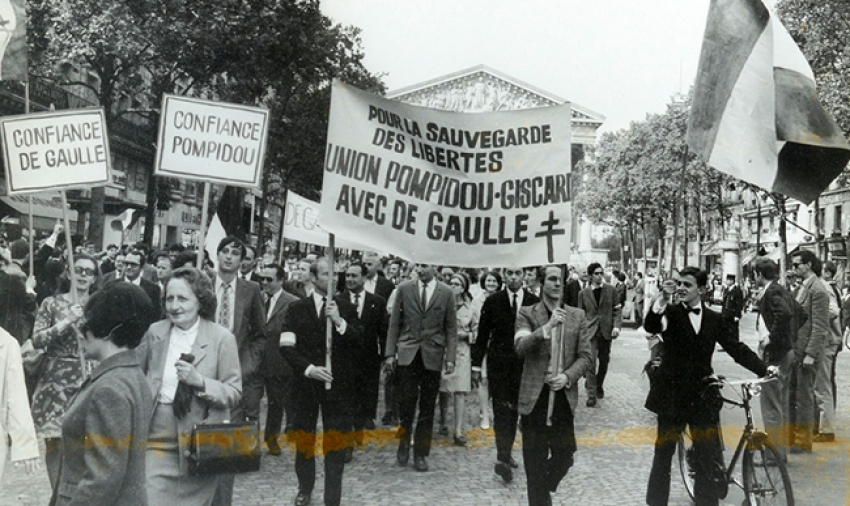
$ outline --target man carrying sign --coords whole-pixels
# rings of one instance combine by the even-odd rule
[[[315,482],[315,443],[318,414],[321,406],[324,433],[323,442],[325,473],[325,505],[336,506],[340,504],[346,448],[353,443],[351,436],[353,424],[351,414],[357,386],[354,379],[358,376],[356,357],[361,353],[363,331],[354,306],[344,298],[328,299],[327,290],[331,264],[323,257],[311,265],[310,273],[314,291],[311,295],[292,303],[287,310],[280,336],[280,352],[293,368],[293,382],[292,389],[294,412],[291,437],[295,442],[297,452],[295,466],[299,487],[295,506],[309,505]],[[331,369],[326,368],[326,328],[329,316],[333,325]]]
[[[577,381],[592,367],[591,334],[583,311],[561,304],[562,284],[561,267],[550,265],[539,270],[538,279],[542,284],[541,294],[542,300],[533,306],[521,308],[516,322],[515,345],[517,353],[524,361],[518,408],[523,435],[523,457],[527,477],[528,499],[529,506],[552,506],[551,496],[572,465],[576,444],[574,428],[574,416],[578,398]],[[553,374],[549,373],[551,339],[560,339],[561,368]],[[550,404],[550,396],[554,396],[554,402]]]

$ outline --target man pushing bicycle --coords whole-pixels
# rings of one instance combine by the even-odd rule
[[[720,498],[725,497],[727,484],[724,475],[724,466],[719,428],[720,399],[706,399],[703,394],[706,390],[703,379],[713,374],[712,358],[717,342],[737,362],[760,377],[777,372],[775,367],[768,368],[751,349],[739,341],[727,326],[720,314],[703,306],[702,297],[705,291],[708,277],[706,272],[695,267],[684,267],[673,280],[664,281],[662,290],[651,299],[651,309],[646,316],[644,327],[647,332],[661,335],[663,350],[661,361],[652,368],[650,390],[644,407],[657,414],[657,434],[654,456],[647,489],[646,502],[648,506],[667,506],[669,496],[672,460],[681,433],[688,427],[693,441],[696,474],[694,494],[696,506],[717,506]]]

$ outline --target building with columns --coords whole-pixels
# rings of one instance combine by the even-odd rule
[[[387,98],[415,105],[450,111],[470,113],[517,110],[566,104],[567,100],[484,65],[472,67],[389,92]],[[571,132],[572,136],[571,165],[563,170],[572,173],[577,163],[593,153],[592,146],[596,144],[597,131],[606,117],[602,115],[571,101]],[[571,234],[571,264],[579,266],[588,264],[591,252],[589,223],[583,226],[588,229],[581,233],[583,225],[576,215],[572,213]]]

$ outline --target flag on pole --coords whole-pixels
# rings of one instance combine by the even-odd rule
[[[204,249],[210,254],[210,258],[215,262],[217,248],[219,244],[227,235],[227,234],[218,216],[217,212],[212,219],[206,234],[204,241]]]
[[[25,0],[0,0],[0,80],[10,80],[27,81],[27,65],[26,24]]]
[[[850,159],[850,146],[837,124],[818,102],[814,75],[807,61],[777,16],[759,0],[711,0],[689,120],[687,138],[689,148],[700,155],[709,166],[770,191],[775,191],[809,204],[841,173]]]

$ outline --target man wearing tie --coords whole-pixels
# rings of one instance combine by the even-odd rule
[[[377,295],[364,291],[366,268],[363,263],[356,262],[348,266],[345,274],[346,288],[341,297],[351,302],[357,309],[357,314],[363,328],[364,341],[361,354],[358,358],[358,367],[355,419],[355,437],[359,446],[363,444],[364,430],[375,430],[374,420],[377,413],[381,366],[386,344],[387,320],[386,301]],[[349,459],[353,451],[352,446],[347,456]]]
[[[295,467],[299,488],[295,501],[295,506],[306,506],[310,503],[315,481],[315,443],[318,414],[321,407],[324,432],[323,443],[325,474],[325,506],[336,506],[340,505],[346,448],[352,443],[351,438],[353,401],[356,391],[357,363],[351,358],[360,355],[363,339],[363,332],[354,306],[343,298],[328,299],[327,290],[330,274],[330,264],[326,258],[321,258],[311,265],[311,278],[314,288],[313,294],[291,304],[287,312],[279,339],[280,352],[293,368],[293,392],[295,411],[292,429],[295,434],[296,456]],[[331,368],[326,363],[327,338],[326,333],[328,324],[333,325],[331,345]]]
[[[419,412],[414,439],[414,468],[421,473],[428,470],[426,459],[430,452],[435,404],[439,389],[443,364],[447,374],[453,373],[457,346],[457,319],[454,295],[450,288],[435,279],[436,270],[432,265],[418,264],[417,268],[418,280],[405,282],[397,286],[398,293],[392,308],[385,354],[387,367],[394,368],[398,363],[401,428],[397,460],[400,465],[405,466],[409,459],[411,433],[413,429],[413,419],[418,404]]]
[[[261,367],[268,399],[268,408],[265,426],[265,439],[270,455],[280,455],[279,437],[284,412],[286,416],[287,429],[291,428],[294,412],[290,386],[292,379],[292,368],[279,352],[279,338],[288,306],[299,299],[281,288],[286,274],[281,266],[273,264],[264,266],[260,279],[266,299],[265,305],[266,315],[265,333],[268,337]]]
[[[514,348],[514,336],[516,317],[521,307],[535,305],[540,299],[523,287],[524,270],[518,267],[510,267],[504,270],[506,289],[489,296],[482,306],[478,329],[479,333],[476,341],[472,346],[472,380],[475,385],[480,381],[482,364],[486,355],[489,384],[489,391],[493,401],[493,425],[496,441],[497,461],[493,470],[506,482],[511,482],[513,470],[519,466],[511,455],[516,433],[518,417],[517,405],[522,371],[522,362]]]

